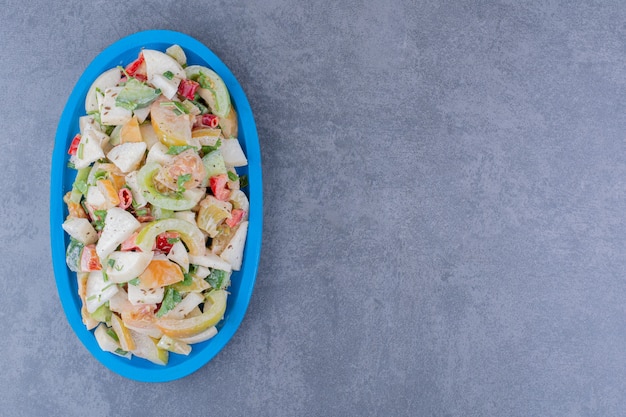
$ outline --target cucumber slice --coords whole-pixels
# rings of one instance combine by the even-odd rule
[[[185,68],[186,78],[199,82],[201,87],[198,92],[208,105],[214,114],[220,117],[225,117],[229,114],[231,106],[230,97],[226,85],[220,76],[212,70],[206,67],[198,65],[193,65]]]

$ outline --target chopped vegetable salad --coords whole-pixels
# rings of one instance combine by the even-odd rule
[[[225,84],[218,74],[205,66],[187,65],[185,52],[179,45],[173,45],[164,51],[145,49],[128,66],[111,68],[94,81],[85,98],[85,115],[79,119],[79,129],[68,147],[69,165],[78,171],[72,189],[63,197],[69,211],[62,228],[70,235],[65,257],[68,267],[76,273],[83,323],[94,335],[103,351],[128,358],[135,356],[166,366],[170,353],[189,355],[194,344],[213,338],[225,312],[231,273],[241,268],[248,225],[249,201],[244,190],[248,180],[236,170],[248,164],[238,140],[237,116]]]

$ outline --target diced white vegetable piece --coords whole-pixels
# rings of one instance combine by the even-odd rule
[[[166,49],[166,54],[170,56],[176,60],[181,66],[185,66],[187,64],[187,60],[186,55],[184,51],[179,45],[175,44]]]
[[[108,140],[108,136],[100,131],[93,129],[87,129],[84,135],[82,135],[78,147],[77,153],[71,157],[71,161],[78,170],[86,167],[99,159],[104,158],[103,146]]]
[[[186,78],[186,73],[178,62],[173,58],[162,52],[148,49],[144,49],[142,52],[146,65],[148,82],[153,83],[155,75],[162,75],[167,72],[172,72],[175,78],[184,79]]]
[[[118,292],[118,288],[116,284],[108,280],[105,281],[104,276],[101,270],[96,271],[91,271],[88,277],[86,287],[86,304],[88,313],[92,313],[105,303]]]
[[[146,158],[146,165],[152,162],[156,162],[162,165],[164,165],[172,161],[175,156],[167,154],[168,148],[167,146],[159,142],[151,147]]]
[[[117,293],[109,300],[109,307],[111,311],[121,314],[125,312],[133,310],[133,306],[128,300],[128,295],[126,291],[122,288],[117,287],[119,288]]]
[[[167,78],[161,74],[154,74],[152,79],[152,83],[156,88],[160,89],[162,93],[166,98],[170,100],[176,96],[180,82],[180,78],[172,78],[171,80]]]
[[[129,328],[131,336],[135,343],[135,349],[131,352],[137,356],[148,360],[159,365],[166,365],[169,357],[168,351],[157,347],[157,341],[153,340],[150,336],[141,333]]]
[[[126,123],[132,119],[132,111],[116,105],[116,97],[124,87],[111,87],[104,90],[104,96],[99,104],[100,118],[102,125],[120,125]]]
[[[239,226],[233,237],[231,239],[229,243],[219,256],[231,265],[233,270],[238,271],[241,267],[246,238],[247,235],[248,221],[244,221]]]
[[[85,109],[87,113],[99,110],[98,103],[98,95],[101,95],[96,90],[104,91],[108,88],[116,86],[120,81],[122,77],[122,73],[119,68],[116,67],[102,73],[93,83],[88,91],[85,101]]]
[[[94,332],[94,335],[98,344],[103,351],[113,353],[120,356],[130,359],[132,355],[130,352],[123,354],[118,353],[121,348],[120,344],[111,337],[107,332],[107,327],[104,323],[100,323]]]
[[[163,318],[168,319],[182,319],[188,314],[196,307],[204,301],[204,297],[201,293],[195,292],[189,292],[173,309],[163,316]]]
[[[225,164],[230,166],[237,167],[246,166],[248,162],[246,157],[241,147],[239,141],[235,138],[230,139],[222,139],[222,144],[220,148]]]
[[[110,253],[114,251],[117,247],[135,232],[141,225],[134,216],[125,210],[118,207],[113,207],[108,210],[106,215],[104,228],[96,246],[96,251],[101,260],[106,259]]]
[[[183,220],[187,221],[193,224],[197,224],[195,219],[196,215],[193,211],[189,210],[184,210],[186,211],[180,211],[174,212],[174,217]]]
[[[140,130],[143,140],[147,145],[147,149],[150,150],[152,146],[160,142],[151,123],[140,124]]]
[[[206,195],[206,188],[192,188],[194,189],[190,189],[183,192],[183,196],[187,201],[191,201],[196,203],[197,205]]]
[[[190,255],[189,260],[190,264],[199,265],[208,268],[223,270],[229,273],[232,269],[231,264],[227,261],[212,253],[207,251],[205,255],[197,256]]]
[[[189,344],[193,344],[203,342],[210,339],[215,336],[218,332],[215,326],[213,326],[204,331],[192,336],[184,338],[179,338],[179,340],[185,343]]]
[[[144,304],[156,304],[162,302],[165,290],[164,287],[161,287],[146,289],[141,288],[137,285],[128,285],[128,298],[131,304],[135,305]]]
[[[154,252],[145,252],[117,251],[113,251],[108,257],[106,264],[106,272],[110,280],[116,283],[125,283],[139,276],[145,270],[152,259]]]
[[[97,186],[89,186],[87,192],[86,199],[86,203],[91,207],[98,210],[107,209],[108,207],[107,200],[100,190],[99,190]]]
[[[145,142],[130,142],[126,143],[123,143],[112,148],[107,156],[109,160],[115,164],[123,173],[127,173],[137,169],[143,159],[147,146]]]
[[[136,116],[140,124],[144,122],[150,113],[150,106],[146,106],[144,107],[136,108],[133,112],[134,116]]]
[[[176,263],[182,268],[186,274],[189,270],[189,256],[187,251],[182,241],[178,240],[177,242],[172,245],[172,247],[167,255],[167,258]]]
[[[98,131],[102,131],[100,126],[93,115],[84,115],[86,116],[81,116],[79,119],[79,127],[81,135],[81,136],[85,134],[88,129],[93,129]]]
[[[147,202],[140,189],[137,177],[139,171],[132,171],[125,176],[126,184],[130,187],[133,198],[137,208],[141,208],[145,206]]]
[[[98,238],[98,235],[96,231],[88,220],[84,218],[69,218],[62,224],[62,228],[72,237],[77,240],[86,245],[91,244],[96,242]]]
[[[209,276],[211,272],[212,271],[208,268],[203,266],[198,265],[195,274],[194,272],[194,276],[198,278],[203,279]]]

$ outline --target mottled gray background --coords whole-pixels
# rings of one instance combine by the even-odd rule
[[[624,2],[514,1],[298,1],[218,2],[70,1],[51,4],[40,0],[6,4],[0,17],[0,167],[1,171],[0,414],[6,416],[414,416],[626,416],[626,220],[626,6]],[[124,36],[143,29],[172,29],[190,34],[209,46],[231,69],[247,93],[256,119],[263,157],[265,216],[262,256],[255,290],[246,318],[230,344],[209,364],[186,379],[164,384],[137,383],[115,375],[93,359],[72,332],[60,307],[51,265],[48,212],[50,160],[56,126],[67,97],[85,67],[104,48]]]

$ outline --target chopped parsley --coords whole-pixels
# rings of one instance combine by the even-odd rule
[[[183,193],[185,190],[184,184],[189,181],[191,180],[191,175],[192,174],[188,173],[187,174],[181,175],[177,178],[178,193]]]
[[[172,107],[174,112],[177,116],[184,114],[189,114],[189,110],[181,103],[176,101],[172,101],[168,102],[162,102],[159,104],[163,107]]]
[[[237,181],[239,178],[239,176],[235,173],[231,171],[228,171],[228,177],[230,181]]]
[[[248,186],[248,179],[247,175],[241,175],[240,177],[239,175],[240,187],[242,188]]]
[[[183,145],[179,146],[170,146],[168,149],[167,154],[170,155],[177,155],[189,149],[195,149],[195,147],[190,145]]]
[[[191,274],[187,273],[183,273],[184,279],[180,284],[183,286],[188,286],[192,284],[193,280],[193,278]]]
[[[202,146],[202,152],[205,154],[209,153],[218,149],[221,145],[221,139],[218,139],[214,146]]]
[[[168,79],[171,80],[173,79],[174,75],[171,71],[167,71],[163,73],[163,76]]]
[[[209,109],[204,105],[194,98],[194,100],[191,100],[191,104],[192,103],[200,110],[201,114],[207,114],[209,111]],[[199,98],[199,95],[198,96]]]
[[[129,285],[138,286],[140,283],[139,277],[137,277],[129,281],[128,282]]]
[[[159,310],[156,314],[156,317],[160,318],[161,317],[170,311],[173,310],[176,305],[181,301],[182,301],[182,297],[179,292],[169,286],[166,290],[161,306]]]
[[[107,335],[108,335],[117,342],[119,343],[119,339],[117,335],[113,329],[111,328],[107,328],[106,331]]]
[[[229,276],[227,272],[222,270],[217,269],[213,269],[210,274],[204,279],[210,284],[212,288],[217,289],[221,289],[227,287],[229,283]]]
[[[94,216],[96,217],[94,221],[94,228],[98,231],[102,230],[104,228],[105,224],[105,218],[107,213],[106,210],[95,210],[94,212]]]

